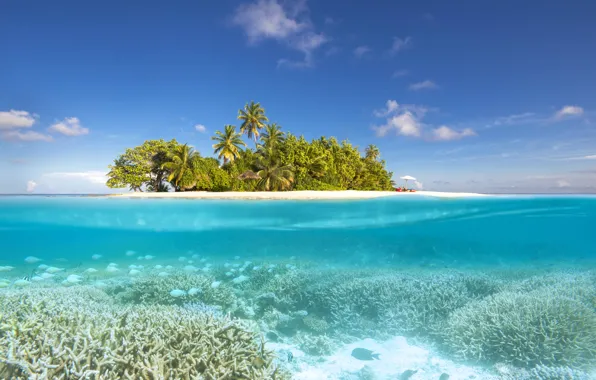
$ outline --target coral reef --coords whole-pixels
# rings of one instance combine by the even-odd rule
[[[296,337],[296,341],[301,350],[311,355],[321,356],[330,355],[339,345],[332,340],[331,338],[324,335],[300,335]]]
[[[576,370],[569,367],[550,367],[542,365],[539,365],[531,369],[516,368],[505,364],[500,363],[495,366],[500,376],[501,379],[506,380],[588,380],[594,378],[587,373],[580,370]]]
[[[215,287],[211,286],[215,280],[213,276],[198,274],[174,273],[166,277],[154,276],[149,276],[137,278],[129,283],[111,287],[107,292],[116,296],[124,303],[157,304],[162,305],[181,305],[185,303],[199,301],[207,304],[218,305],[226,308],[232,306],[235,302],[237,298],[229,285],[225,284]],[[178,289],[187,293],[174,298],[171,294],[172,290],[179,290]],[[196,290],[189,293],[190,289]]]
[[[568,295],[573,292],[570,288],[563,293],[559,287],[546,286],[528,293],[505,291],[480,301],[470,303],[452,313],[445,327],[445,342],[451,351],[465,360],[501,362],[510,363],[517,366],[531,368],[537,365],[581,367],[595,363],[596,357],[596,311]]]
[[[317,275],[322,279],[317,281],[306,275],[301,275],[309,284],[301,293],[293,295],[295,299],[288,301],[285,293],[285,304],[304,308],[315,315],[324,316],[331,328],[339,328],[355,336],[370,336],[382,330],[387,336],[407,333],[411,334],[432,335],[440,331],[449,313],[474,300],[483,298],[500,290],[500,282],[485,276],[456,273],[436,273],[412,274],[395,271],[343,271]]]
[[[329,324],[323,319],[315,316],[309,315],[303,318],[303,320],[304,326],[315,333],[319,333],[321,334],[326,332],[329,328]]]
[[[108,296],[100,290],[79,286],[56,289],[31,289],[3,292],[0,296],[0,378],[21,379],[76,379],[91,378],[114,379],[280,379],[288,377],[272,366],[273,354],[257,341],[255,334],[246,330],[238,323],[222,317],[218,319],[211,314],[203,314],[175,306],[125,306],[114,304]]]

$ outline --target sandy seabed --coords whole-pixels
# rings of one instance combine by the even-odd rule
[[[437,192],[431,191],[404,192],[386,191],[363,191],[348,190],[344,191],[299,191],[277,192],[173,192],[161,193],[139,192],[118,194],[114,195],[118,197],[137,198],[182,198],[205,199],[240,199],[289,200],[323,200],[346,199],[367,199],[385,197],[410,197],[427,196],[445,198],[454,198],[487,196],[483,194],[471,193]]]

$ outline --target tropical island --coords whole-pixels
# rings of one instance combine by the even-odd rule
[[[380,159],[380,150],[374,145],[368,145],[362,155],[357,147],[345,140],[340,143],[336,138],[323,136],[311,141],[288,132],[284,132],[279,124],[269,121],[264,109],[259,103],[252,101],[238,111],[238,119],[241,123],[239,131],[232,125],[225,125],[223,131],[217,131],[212,138],[214,153],[217,158],[203,156],[188,144],[182,144],[175,140],[148,140],[139,146],[127,149],[109,167],[107,186],[111,188],[126,188],[134,192],[246,192],[302,191],[306,190],[321,191],[355,190],[366,191],[394,191],[395,187],[391,173],[385,167],[385,161]],[[244,135],[254,145],[254,149],[243,140]]]

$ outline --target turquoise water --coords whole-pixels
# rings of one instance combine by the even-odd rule
[[[596,196],[501,196],[449,199],[418,196],[342,201],[261,201],[158,199],[57,196],[0,196],[0,378],[82,378],[115,379],[130,375],[149,378],[266,379],[398,379],[414,370],[411,379],[481,379],[596,379]],[[248,334],[220,339],[217,332],[232,325]],[[61,356],[47,350],[47,342],[60,342],[72,350]],[[355,347],[381,353],[377,358],[358,358],[351,354]],[[216,354],[204,351],[216,340]],[[28,328],[34,319],[41,321],[37,330]],[[102,364],[102,358],[125,357]],[[207,338],[190,334],[205,330]],[[154,341],[165,342],[175,339],[156,348]],[[224,355],[218,359],[205,359],[213,355]]]
[[[373,265],[429,264],[451,266],[542,264],[593,263],[596,258],[596,241],[593,230],[596,225],[596,197],[554,197],[540,196],[451,199],[425,198],[399,198],[352,201],[271,201],[116,199],[103,197],[0,197],[0,262],[20,264],[23,257],[32,255],[43,259],[64,258],[74,262],[87,260],[94,254],[101,254],[107,259],[120,259],[125,251],[132,250],[164,258],[177,256],[193,250],[216,258],[228,259],[238,255],[255,257],[311,257],[336,264]]]

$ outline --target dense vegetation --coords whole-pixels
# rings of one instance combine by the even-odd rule
[[[259,103],[251,102],[239,111],[238,119],[242,122],[239,133],[234,125],[226,125],[223,131],[217,131],[212,138],[214,152],[218,159],[202,156],[188,144],[182,144],[175,140],[150,140],[137,147],[127,149],[124,154],[120,155],[109,168],[107,185],[112,188],[128,188],[133,191],[147,191],[158,192],[174,190],[179,191],[255,191],[320,190],[392,190],[391,172],[386,170],[378,148],[373,145],[368,145],[363,158],[357,148],[346,141],[339,142],[334,138],[322,137],[309,142],[303,137],[283,132],[281,126],[270,122]],[[242,138],[243,134],[252,140],[256,148],[249,148]]]

